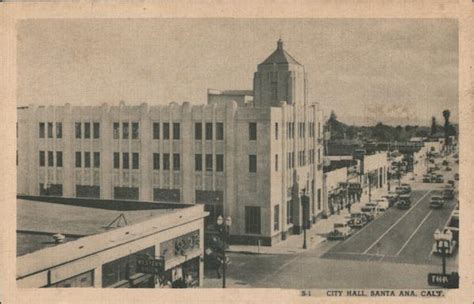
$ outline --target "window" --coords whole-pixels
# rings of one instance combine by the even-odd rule
[[[43,123],[39,123],[39,138],[45,138],[45,124]]]
[[[48,138],[53,138],[53,123],[49,122],[47,123],[48,127]]]
[[[321,137],[321,124],[322,123],[318,122],[318,137]]]
[[[261,232],[260,207],[254,207],[246,206],[245,209],[245,232],[249,234],[260,234]]]
[[[275,154],[275,171],[278,171],[278,154]]]
[[[122,153],[122,168],[125,169],[129,169],[129,153]]]
[[[320,187],[317,191],[317,195],[318,209],[319,211],[321,208],[321,190]]]
[[[287,159],[288,166],[287,166],[289,170],[291,167],[291,153],[289,152],[287,153],[288,157],[288,161]]]
[[[253,122],[251,123],[249,123],[249,140],[256,140],[257,138],[257,124]]]
[[[163,123],[163,139],[168,140],[169,140],[170,136],[170,124],[168,123]]]
[[[275,205],[277,206],[274,206],[274,231],[278,231],[279,230],[279,226],[280,210],[279,205]]]
[[[54,165],[54,158],[53,151],[48,151],[48,165],[49,167],[53,167]]]
[[[124,139],[128,139],[129,137],[129,123],[127,122],[123,123],[122,124],[122,138]]]
[[[82,167],[82,163],[81,152],[76,152],[75,155],[75,166],[76,168],[80,168]]]
[[[173,139],[175,140],[179,140],[180,138],[180,123],[173,123]]]
[[[206,167],[206,171],[212,171],[213,169],[213,155],[211,154],[206,154],[205,163]]]
[[[91,157],[90,152],[84,152],[84,167],[86,168],[90,168],[91,166]]]
[[[213,137],[212,130],[213,132],[212,127],[212,123],[207,123],[205,124],[206,140],[212,140]]]
[[[256,155],[249,155],[249,172],[254,173],[258,172],[257,171],[257,159]]]
[[[153,139],[160,139],[160,124],[159,122],[155,122],[154,124],[153,122]]]
[[[60,122],[56,123],[56,138],[62,138],[62,124],[63,123]]]
[[[289,122],[287,124],[287,137],[289,140],[291,132],[290,128],[291,126]]]
[[[132,153],[132,169],[139,169],[139,153]]]
[[[115,123],[117,122],[113,123],[113,138],[115,139],[119,139],[120,129],[119,123]],[[77,131],[77,127],[76,125],[76,129]]]
[[[85,122],[87,123],[84,123],[84,138],[85,138],[89,139],[91,136],[91,126],[89,122]]]
[[[195,140],[202,140],[202,123],[195,123]]]
[[[160,168],[160,154],[158,153],[153,153],[153,169],[155,170],[159,170]]]
[[[180,169],[180,154],[173,154],[173,170],[175,171],[179,171]]]
[[[278,140],[279,135],[278,132],[279,132],[278,127],[278,123],[275,123],[275,140]]]
[[[319,164],[321,160],[321,156],[320,149],[318,149],[318,164]]]
[[[57,151],[56,154],[56,166],[58,167],[62,167],[62,162],[63,158],[62,151]]]
[[[216,157],[216,171],[219,172],[223,172],[224,170],[224,155],[222,154],[217,154]]]
[[[216,124],[216,139],[219,140],[223,140],[224,138],[224,127],[223,123],[219,122],[217,123]]]
[[[114,168],[115,169],[119,169],[120,165],[120,154],[118,152],[114,152],[113,156]]]
[[[39,163],[40,167],[44,167],[45,165],[45,152],[43,151],[39,151]]]
[[[93,124],[93,138],[96,139],[100,138],[100,124],[101,123],[95,122]]]
[[[195,171],[202,171],[202,154],[195,154]]]
[[[164,153],[163,156],[163,170],[169,170],[170,168],[170,154],[168,153]]]
[[[292,168],[296,167],[295,166],[295,152],[291,152],[291,160]]]
[[[93,152],[93,156],[94,168],[100,168],[100,152]]]
[[[132,125],[132,139],[139,139],[139,123],[137,122],[133,122]]]

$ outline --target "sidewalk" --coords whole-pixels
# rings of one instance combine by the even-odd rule
[[[331,215],[328,219],[318,219],[315,224],[312,225],[311,229],[307,230],[307,249],[303,249],[304,235],[303,233],[299,235],[291,235],[284,241],[282,241],[272,246],[259,246],[261,247],[250,245],[231,245],[228,250],[228,252],[232,252],[252,254],[292,254],[304,252],[315,247],[319,244],[326,241],[326,236],[333,228],[334,223],[339,222],[344,222],[348,220],[350,215],[347,209],[344,209],[338,214]],[[353,205],[361,204],[362,203],[357,203]]]

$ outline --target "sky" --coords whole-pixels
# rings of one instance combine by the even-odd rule
[[[43,105],[70,103],[76,105],[118,104],[121,100],[128,104],[165,104],[188,101],[194,104],[202,104],[207,102],[207,89],[252,89],[254,73],[258,64],[265,60],[276,48],[276,42],[281,36],[285,48],[297,61],[304,65],[307,75],[308,99],[319,103],[327,117],[333,109],[342,122],[367,125],[381,122],[394,125],[407,124],[430,125],[432,115],[442,122],[442,110],[450,109],[452,122],[458,122],[458,25],[455,19],[208,19],[110,19],[26,20],[19,23],[17,36],[18,105],[38,104]]]

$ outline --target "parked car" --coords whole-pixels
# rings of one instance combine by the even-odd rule
[[[386,198],[381,198],[376,200],[377,204],[377,210],[380,214],[380,212],[384,212],[390,207],[390,203],[388,199]]]
[[[459,181],[459,174],[457,173],[454,174],[454,179],[457,181]]]
[[[443,197],[443,193],[439,191],[435,192],[431,195],[430,205],[430,208],[438,209],[443,207],[445,202]]]
[[[443,160],[442,165],[444,166],[446,166],[450,163],[446,160]]]
[[[448,166],[446,166],[445,169],[445,171],[452,171],[452,168]]]
[[[449,185],[453,188],[455,188],[455,181],[453,180],[448,180],[447,184]]]
[[[368,203],[361,208],[361,212],[366,215],[366,217],[369,222],[375,219],[376,215],[377,215],[376,204],[375,205],[372,203]]]
[[[442,183],[444,182],[444,178],[443,175],[439,174],[436,176],[436,183]]]
[[[454,153],[456,154],[453,154],[453,158],[458,159],[459,156],[458,153]]]
[[[390,192],[385,196],[382,197],[387,199],[389,203],[389,207],[391,207],[395,205],[399,198],[399,194],[398,194],[394,192]]]
[[[351,235],[351,229],[348,224],[349,223],[342,222],[338,222],[334,224],[334,228],[327,236],[327,240],[332,240],[345,239]]]
[[[444,200],[450,200],[454,199],[454,190],[450,185],[446,185],[443,189],[443,196],[442,196]]]
[[[422,181],[425,183],[431,183],[432,179],[432,176],[429,174],[424,174],[423,177]]]
[[[366,215],[360,212],[353,212],[352,214],[351,212],[351,217],[349,221],[348,222],[349,227],[354,228],[360,228],[366,225],[368,221]]]
[[[406,187],[407,186],[399,186],[395,188],[395,192],[400,195],[407,194],[409,194],[411,191],[411,189]]]
[[[409,192],[406,194],[411,193],[412,189],[410,184],[404,183],[402,183],[401,186],[406,188],[407,190],[405,191]]]
[[[398,202],[396,206],[400,209],[409,209],[411,205],[411,199],[409,195],[400,195],[399,201]]]

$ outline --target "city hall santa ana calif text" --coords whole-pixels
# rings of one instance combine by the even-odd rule
[[[53,196],[203,204],[209,213],[206,225],[214,223],[219,215],[230,216],[233,222],[230,232],[232,243],[272,245],[287,238],[289,234],[300,234],[305,221],[314,222],[323,210],[323,164],[323,146],[322,113],[317,103],[307,100],[305,68],[284,49],[283,41],[279,40],[275,51],[258,66],[254,76],[253,91],[244,90],[232,91],[208,90],[208,100],[206,105],[191,105],[188,101],[181,104],[129,106],[122,102],[118,105],[76,106],[67,103],[63,106],[30,106],[18,108],[17,149],[18,195]]]

